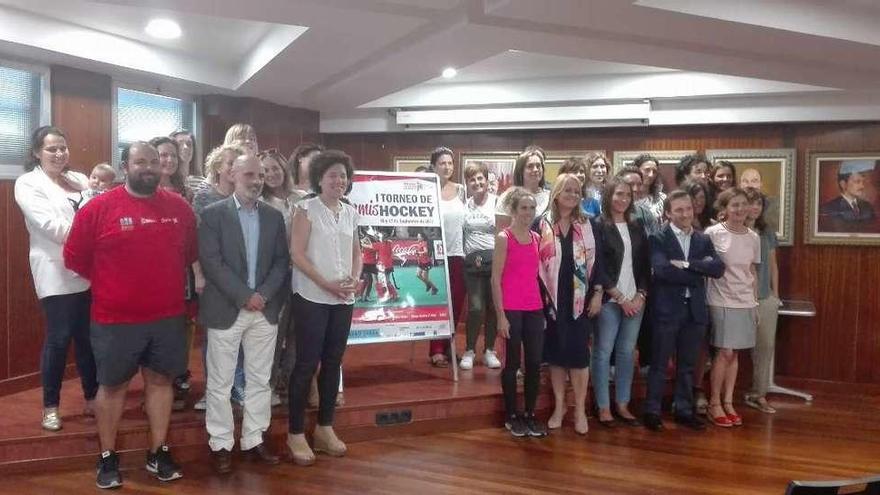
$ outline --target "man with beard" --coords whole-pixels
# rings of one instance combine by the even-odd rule
[[[96,485],[100,488],[115,488],[123,485],[115,449],[116,437],[129,383],[140,368],[144,383],[145,406],[150,426],[150,448],[146,457],[146,469],[163,482],[181,478],[183,472],[174,461],[165,442],[173,400],[172,380],[187,369],[186,336],[184,326],[184,269],[197,259],[196,223],[192,210],[183,198],[174,193],[158,188],[161,168],[157,149],[144,141],[131,143],[122,153],[122,167],[126,174],[126,183],[91,200],[75,217],[64,251],[65,266],[92,282],[91,339],[100,387],[96,399],[96,412],[101,453],[98,464]]]
[[[232,471],[232,451],[234,444],[234,423],[230,394],[240,348],[244,351],[245,388],[240,448],[247,458],[265,464],[278,464],[279,458],[271,452],[262,437],[271,424],[270,379],[277,332],[278,317],[283,303],[290,260],[284,219],[279,211],[258,199],[265,180],[265,171],[259,159],[252,155],[242,155],[234,160],[232,170],[235,191],[230,196],[203,209],[198,230],[200,263],[207,283],[200,299],[199,321],[207,328],[207,347],[206,426],[215,469],[220,475]]]

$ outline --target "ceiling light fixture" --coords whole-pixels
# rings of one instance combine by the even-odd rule
[[[449,79],[453,78],[457,75],[457,71],[455,68],[451,67],[446,67],[442,72],[442,77]]]
[[[181,37],[182,31],[178,23],[169,19],[153,19],[145,26],[145,32],[151,36],[160,39],[175,39]]]

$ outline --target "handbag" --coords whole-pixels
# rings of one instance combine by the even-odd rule
[[[466,271],[470,273],[481,273],[479,274],[491,273],[494,253],[494,249],[486,249],[473,252],[465,256],[464,265]]]

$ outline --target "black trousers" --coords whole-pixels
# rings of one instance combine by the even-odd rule
[[[505,310],[505,314],[510,325],[510,337],[506,343],[506,356],[505,365],[502,371],[502,386],[507,416],[517,414],[517,392],[516,375],[521,363],[521,350],[524,355],[524,387],[525,409],[526,413],[534,413],[540,381],[540,366],[542,361],[543,349],[545,318],[542,310],[528,311]]]
[[[333,422],[340,378],[340,368],[351,327],[353,305],[340,304],[336,305],[321,304],[306,300],[300,294],[294,294],[291,300],[293,313],[296,350],[296,359],[289,385],[289,432],[293,434],[304,433],[305,412],[311,380],[319,364],[321,365],[318,377],[319,401],[318,426],[330,426]]]
[[[43,407],[58,407],[60,400],[60,393],[70,341],[74,341],[75,361],[79,373],[85,400],[94,399],[98,389],[95,361],[90,340],[90,314],[91,294],[88,290],[83,292],[46,297],[40,300],[47,322],[46,335],[41,354],[41,376],[43,391]]]
[[[674,394],[677,415],[684,416],[692,414],[693,404],[694,367],[699,355],[699,350],[704,341],[706,325],[694,321],[689,307],[680,321],[654,321],[652,331],[652,351],[651,362],[647,380],[647,393],[643,411],[647,413],[660,414],[662,397],[664,392],[667,364],[674,353],[676,359],[676,370]]]

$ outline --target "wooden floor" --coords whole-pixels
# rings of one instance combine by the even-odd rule
[[[640,428],[603,429],[594,420],[586,437],[576,435],[569,426],[545,439],[513,439],[500,428],[390,438],[353,443],[345,459],[319,458],[316,465],[305,469],[288,463],[270,468],[238,462],[233,475],[221,478],[212,473],[206,449],[185,464],[185,478],[171,484],[160,484],[138,466],[125,469],[125,493],[247,494],[280,493],[314,494],[415,493],[419,495],[461,493],[584,493],[659,494],[682,493],[735,494],[782,494],[790,479],[825,479],[854,477],[880,472],[880,428],[876,423],[880,405],[879,396],[823,391],[811,405],[797,399],[773,398],[780,411],[771,417],[740,406],[745,422],[743,427],[725,430],[711,426],[704,434],[679,429],[669,422],[667,432],[656,434]],[[54,473],[5,476],[0,487],[1,494],[95,493],[93,468]],[[135,459],[125,465],[136,466]]]

